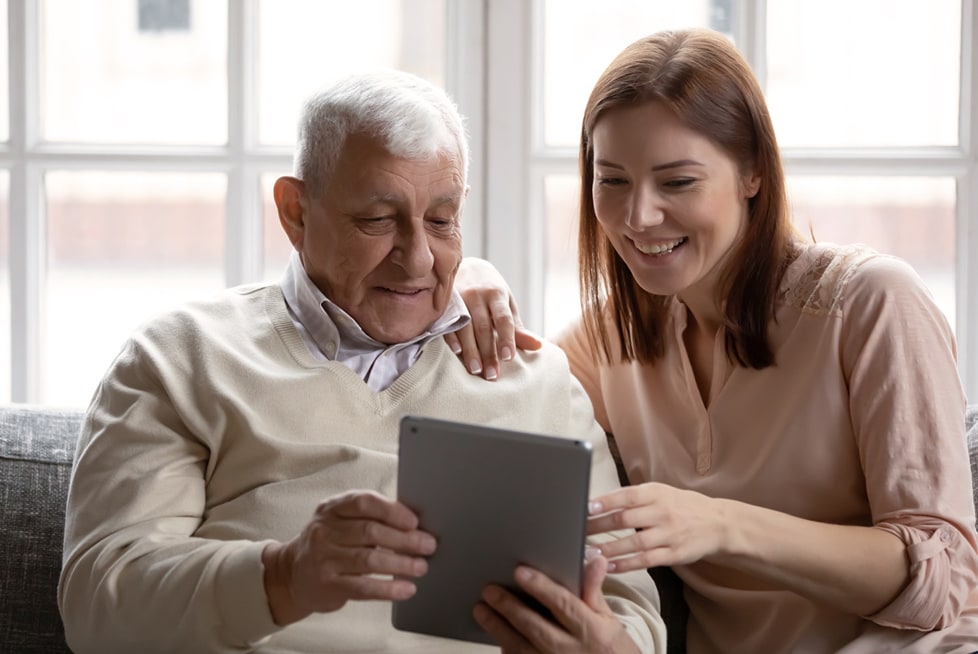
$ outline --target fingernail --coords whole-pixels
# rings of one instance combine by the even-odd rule
[[[590,514],[594,514],[602,512],[602,506],[600,502],[593,501],[588,503],[588,510]]]
[[[477,374],[481,373],[482,369],[481,364],[478,360],[472,359],[469,363],[468,367],[470,372],[473,374]]]
[[[497,372],[495,368],[490,366],[491,367],[487,367],[485,374],[486,379],[491,380],[495,380],[497,377]]]
[[[511,360],[513,356],[512,351],[507,347],[503,347],[501,351],[501,356],[502,360],[507,361]]]
[[[597,557],[601,554],[601,550],[597,548],[591,547],[587,547],[585,551],[585,561],[590,561]]]
[[[531,570],[525,567],[521,567],[516,568],[515,576],[518,581],[523,582],[528,582],[532,578],[533,574]]]
[[[617,567],[615,563],[611,561],[610,560],[607,564],[606,571],[610,573],[611,572],[613,572],[616,568]]]
[[[456,355],[457,355],[461,354],[462,350],[462,348],[460,344],[456,342],[453,342],[450,346],[452,352]]]

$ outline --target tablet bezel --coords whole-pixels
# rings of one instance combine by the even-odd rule
[[[497,583],[528,599],[515,585],[512,574],[518,564],[532,565],[580,596],[583,568],[592,447],[588,441],[408,415],[400,423],[398,478],[398,499],[419,514],[420,528],[435,535],[439,549],[430,557],[428,574],[416,580],[417,592],[411,599],[393,603],[392,624],[397,629],[480,643],[495,644],[473,619],[472,611],[487,583]]]

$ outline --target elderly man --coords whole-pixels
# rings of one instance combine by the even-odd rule
[[[395,501],[399,418],[410,413],[588,439],[594,444],[593,492],[603,492],[616,484],[615,470],[585,395],[556,347],[518,355],[506,365],[504,380],[492,384],[469,375],[441,338],[470,320],[452,287],[461,256],[459,217],[466,192],[467,146],[461,119],[444,92],[413,76],[394,72],[351,77],[308,101],[296,152],[295,176],[279,178],[273,190],[281,222],[295,250],[281,283],[240,287],[148,322],[134,333],[108,371],[89,408],[73,471],[67,510],[64,564],[58,596],[68,642],[75,652],[482,652],[492,648],[394,630],[390,602],[410,597],[437,544],[407,507]],[[472,613],[507,651],[658,651],[665,641],[654,588],[645,573],[605,576],[607,562],[599,557],[586,566],[583,596],[578,598],[537,572],[517,583],[554,611],[556,622],[549,622],[500,588],[491,587]]]

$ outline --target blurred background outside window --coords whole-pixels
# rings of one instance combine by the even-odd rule
[[[270,195],[275,178],[289,173],[296,120],[304,97],[347,72],[380,65],[409,70],[445,87],[459,99],[473,139],[473,194],[465,210],[466,254],[490,257],[510,280],[529,327],[552,336],[579,313],[576,272],[577,144],[581,115],[593,82],[617,52],[634,39],[661,29],[705,25],[726,33],[751,61],[765,89],[785,160],[794,219],[800,230],[822,241],[865,243],[908,260],[925,280],[957,334],[968,393],[978,398],[978,200],[976,170],[968,156],[978,124],[970,111],[978,84],[962,83],[962,74],[978,70],[970,44],[975,18],[963,0],[827,0],[801,3],[790,0],[367,0],[354,3],[284,0],[0,0],[0,401],[84,406],[130,330],[157,312],[235,284],[279,278],[290,251]]]

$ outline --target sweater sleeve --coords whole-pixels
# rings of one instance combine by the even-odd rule
[[[941,629],[954,622],[978,580],[978,545],[964,425],[966,403],[956,367],[954,341],[949,326],[920,279],[908,265],[892,257],[874,257],[856,268],[847,284],[843,309],[842,361],[850,387],[850,412],[859,450],[874,526],[900,538],[906,544],[910,574],[909,583],[889,605],[867,618],[883,626],[922,630]]]
[[[605,598],[611,608],[642,652],[653,654],[666,652],[666,627],[660,612],[659,597],[653,581],[645,570],[637,570],[626,573],[608,575],[603,586]],[[590,487],[591,496],[601,495],[619,487],[617,470],[602,427],[595,422],[592,408],[584,389],[575,378],[570,378],[570,388],[569,413],[571,426],[580,425],[592,447],[592,465]],[[616,539],[632,534],[631,529],[590,536],[587,541],[596,543]]]
[[[558,334],[555,340],[567,356],[570,366],[571,372],[581,384],[590,399],[593,409],[594,417],[607,433],[611,433],[610,424],[601,389],[599,369],[592,349],[589,344],[582,320],[579,318]]]
[[[244,651],[277,629],[267,607],[260,556],[265,543],[194,538],[205,512],[205,472],[211,455],[206,444],[194,437],[175,409],[145,354],[146,346],[130,340],[105,377],[87,413],[75,459],[67,502],[64,559],[58,598],[68,643],[74,652],[135,652]]]

